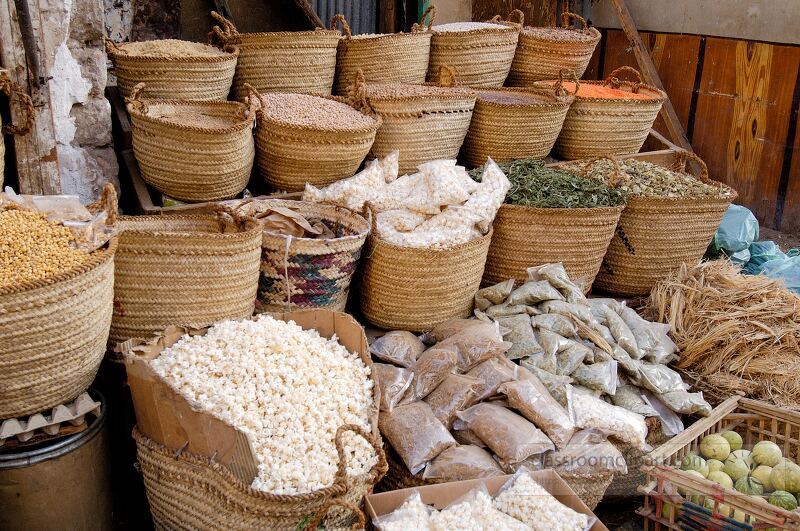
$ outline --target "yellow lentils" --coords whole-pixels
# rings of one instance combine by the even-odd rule
[[[0,288],[17,284],[23,282],[48,278],[82,264],[87,260],[88,254],[72,247],[74,237],[69,229],[58,223],[47,220],[45,215],[29,211],[10,209],[0,212]]]

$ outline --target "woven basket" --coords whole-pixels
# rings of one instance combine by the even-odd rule
[[[470,87],[501,87],[509,73],[517,45],[519,33],[523,23],[523,13],[515,9],[509,16],[507,22],[501,22],[498,15],[490,21],[497,24],[497,28],[487,28],[464,31],[437,31],[437,26],[432,27],[431,49],[428,68],[428,80],[435,79],[441,66],[449,66],[455,68],[459,73],[463,84]],[[512,16],[517,16],[518,22],[510,22]]]
[[[468,132],[463,143],[462,154],[467,164],[476,167],[483,165],[489,156],[498,163],[521,158],[543,158],[549,154],[558,136],[573,98],[559,84],[554,90],[528,89],[492,89],[479,91]]]
[[[704,254],[729,205],[736,197],[736,192],[730,188],[730,197],[724,198],[685,198],[628,196],[625,209],[620,217],[616,233],[612,239],[595,282],[595,287],[610,293],[626,296],[648,295],[655,283],[685,263],[692,265],[698,263]],[[726,185],[709,179],[705,164],[694,154],[681,152],[678,169],[684,166],[687,159],[698,161],[701,167],[699,179],[709,184],[729,189]]]
[[[336,15],[332,21],[332,30],[337,21],[341,22],[346,36],[338,44],[337,69],[335,88],[337,94],[346,94],[347,89],[358,69],[363,71],[366,82],[420,84],[424,82],[428,68],[431,38],[430,28],[435,18],[435,6],[430,6],[421,17],[421,23],[414,25],[410,33],[402,33],[352,36],[350,28],[342,15]],[[427,17],[430,16],[427,28],[422,25]]]
[[[396,246],[381,239],[374,230],[369,237],[361,282],[361,310],[367,320],[374,325],[389,330],[429,331],[438,324],[452,318],[465,318],[472,314],[474,296],[479,287],[492,235],[491,231],[483,237],[445,249],[421,249]]]
[[[12,95],[16,95],[20,100],[19,105],[25,114],[25,123],[20,126],[16,126],[10,123],[3,125],[1,116],[0,118],[0,134],[17,135],[27,135],[33,127],[35,118],[35,112],[31,97],[8,76],[8,71],[4,69],[0,69],[0,92],[3,92],[7,98],[11,99]],[[2,188],[4,180],[4,168],[5,146],[1,137],[0,140],[0,188]]]
[[[620,450],[624,457],[628,471],[627,474],[617,474],[604,495],[608,498],[631,498],[640,496],[638,486],[646,484],[646,475],[641,469],[644,464],[649,453],[625,444],[619,443],[614,445]],[[651,417],[646,419],[648,426],[648,433],[646,441],[651,447],[656,448],[670,439],[664,434],[660,420],[656,417]]]
[[[365,522],[359,507],[362,499],[387,469],[378,439],[353,426],[347,428],[355,430],[371,443],[379,456],[378,464],[366,475],[354,477],[342,477],[344,463],[340,463],[339,479],[332,486],[306,494],[290,495],[271,494],[255,490],[245,484],[225,467],[208,458],[168,448],[148,438],[134,428],[133,435],[136,442],[138,462],[141,468],[151,513],[157,529],[211,529],[246,530],[261,529],[294,531],[298,529],[315,529],[326,514],[325,529],[341,529],[354,524],[353,512],[357,515],[357,529],[363,529]],[[337,435],[337,449],[340,445],[339,434],[345,431],[341,428]]]
[[[588,292],[599,270],[624,207],[572,208],[536,208],[518,205],[502,204],[493,223],[494,230],[481,285],[488,286],[513,278],[523,284],[527,278],[526,268],[549,263],[563,263],[570,278],[574,280],[580,279]]]
[[[312,31],[256,33],[239,33],[233,23],[213,11],[212,16],[222,25],[213,27],[208,40],[238,47],[240,53],[233,80],[232,97],[243,102],[248,94],[247,83],[260,92],[275,92],[331,95],[336,65],[337,47],[341,36],[340,32],[318,28]]]
[[[284,191],[302,191],[307,183],[317,186],[325,186],[343,178],[350,177],[356,172],[372,146],[376,133],[382,122],[379,116],[371,117],[371,125],[363,127],[320,125],[296,125],[269,115],[262,109],[257,112],[256,142],[257,154],[257,164],[263,179],[273,188]],[[349,104],[348,110],[371,116],[369,108],[364,105],[364,100],[337,98],[343,108]],[[275,98],[292,98],[296,95],[269,95]],[[307,112],[316,112],[312,106]],[[257,92],[253,91],[254,96],[261,97]],[[358,90],[357,84],[353,90]]]
[[[351,281],[361,255],[361,251],[370,229],[370,223],[361,216],[345,209],[334,206],[307,202],[275,199],[256,199],[251,201],[245,200],[235,210],[257,217],[275,207],[288,208],[302,215],[312,222],[321,221],[340,237],[328,239],[299,238],[264,232],[262,236],[262,250],[258,292],[257,311],[280,312],[314,308],[327,308],[343,312],[347,300]]]
[[[130,54],[130,48],[141,43],[126,43],[118,44],[106,38],[106,50],[114,65],[119,89],[125,98],[131,97],[135,85],[143,82],[147,84],[149,96],[155,99],[208,100],[226,100],[230,91],[240,51],[235,47],[225,46],[223,55],[203,55],[166,57],[155,55]],[[169,51],[170,41],[164,41],[165,51]],[[194,46],[207,46],[197,43],[190,43]]]
[[[529,86],[539,80],[555,79],[563,68],[572,72],[577,78],[581,78],[585,72],[595,49],[601,38],[600,32],[594,28],[588,28],[584,18],[569,12],[563,12],[562,17],[563,28],[550,28],[526,27],[521,30],[516,51],[506,83],[509,86]],[[576,19],[581,25],[580,29],[570,29],[570,19]]]
[[[635,154],[639,151],[648,135],[666,97],[665,93],[658,88],[642,84],[638,71],[628,67],[621,67],[616,70],[604,81],[582,81],[581,84],[607,86],[629,92],[649,95],[650,99],[615,99],[582,97],[579,91],[567,114],[560,134],[554,147],[553,153],[556,158],[570,160],[601,156]],[[626,71],[635,74],[637,82],[621,81],[615,76]]]
[[[84,264],[46,279],[25,282],[0,288],[0,420],[36,413],[70,401],[85,391],[93,381],[104,355],[111,322],[114,280],[114,258],[117,247],[117,239],[113,238],[103,247],[93,252]],[[116,197],[110,184],[104,188],[104,207],[109,214],[108,221],[114,223],[116,216]]]
[[[217,201],[234,197],[245,188],[250,178],[255,154],[253,135],[255,108],[234,102],[194,102],[175,100],[140,100],[144,84],[138,84],[127,104],[131,119],[134,152],[144,180],[159,191],[180,201],[191,202]]]
[[[469,89],[457,86],[455,74],[450,68],[442,67],[437,85],[415,86],[407,85],[375,84],[368,87],[368,103],[384,121],[377,133],[370,154],[379,159],[399,149],[399,169],[401,173],[414,171],[419,164],[432,160],[456,158],[469,128],[477,95]]]
[[[232,218],[222,211],[215,215],[182,215],[123,217],[120,222],[121,234],[115,269],[114,296],[114,312],[110,338],[112,342],[121,342],[133,338],[147,338],[171,325],[201,328],[223,319],[244,318],[253,314],[257,288],[261,240],[261,226],[253,219]]]

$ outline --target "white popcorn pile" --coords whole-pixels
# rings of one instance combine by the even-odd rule
[[[423,503],[418,492],[414,492],[403,504],[388,515],[380,517],[373,522],[376,528],[380,531],[399,531],[418,530],[422,531],[430,529],[431,514],[435,509],[430,508]]]
[[[252,484],[254,489],[277,494],[307,493],[333,484],[338,461],[334,440],[337,429],[344,424],[354,424],[370,431],[369,415],[375,408],[369,369],[357,354],[350,352],[333,338],[326,339],[313,330],[304,330],[292,321],[286,322],[261,314],[256,320],[225,321],[215,324],[202,336],[185,336],[150,363],[153,369],[193,405],[207,411],[245,433],[249,438],[258,462],[258,474]],[[349,431],[344,437],[349,475],[366,474],[377,461],[374,450],[360,437]]]
[[[577,512],[561,503],[541,486],[528,474],[522,473],[515,478],[513,484],[494,498],[493,507],[497,510],[518,520],[523,522],[535,530],[548,531],[584,531],[588,526],[588,519],[586,515]]]
[[[491,497],[485,492],[481,490],[476,490],[471,492],[461,501],[450,506],[442,511],[431,516],[431,530],[436,531],[530,531],[531,527],[517,519],[494,508]]]

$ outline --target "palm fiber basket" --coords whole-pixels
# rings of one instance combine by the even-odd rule
[[[83,264],[48,278],[24,282],[0,288],[0,419],[7,419],[36,413],[70,401],[85,391],[93,381],[105,353],[112,313],[114,278],[114,258],[117,247],[117,238],[112,238],[106,245],[92,252]],[[102,206],[108,214],[108,223],[115,223],[117,209],[116,196],[111,185],[107,183],[104,189]]]
[[[601,38],[600,32],[594,28],[589,28],[583,18],[573,13],[565,12],[562,15],[562,28],[526,27],[521,30],[516,51],[506,83],[509,86],[531,86],[534,82],[557,78],[562,68],[571,71],[578,79],[583,76],[595,49]],[[579,30],[570,27],[570,19],[576,19],[581,26]]]
[[[222,50],[205,44],[170,39],[158,41],[134,42],[118,44],[106,38],[106,50],[114,66],[119,89],[125,98],[131,97],[135,85],[144,82],[148,87],[148,95],[155,99],[210,100],[226,100],[230,91],[240,51],[234,46],[224,46]]]
[[[466,164],[475,167],[485,164],[489,156],[498,163],[521,158],[544,158],[549,154],[559,134],[573,98],[559,83],[554,89],[521,88],[507,88],[479,90],[468,132],[465,138],[462,151]]]
[[[114,311],[110,337],[112,342],[121,342],[133,338],[148,338],[172,324],[197,328],[208,326],[219,320],[245,318],[252,315],[256,298],[261,250],[261,227],[256,220],[218,210],[217,214],[121,217],[120,224],[119,249],[115,266],[114,297]]]
[[[343,312],[347,301],[351,280],[361,255],[361,251],[370,230],[370,223],[361,216],[349,210],[334,206],[308,202],[276,199],[255,199],[242,201],[234,207],[237,211],[259,218],[270,213],[273,208],[287,208],[302,215],[310,223],[322,222],[337,236],[329,239],[295,237],[264,231],[262,237],[261,262],[258,289],[257,311],[280,312],[314,308],[326,308]]]
[[[138,84],[127,104],[130,113],[134,152],[144,181],[166,195],[185,202],[202,202],[228,199],[237,195],[245,188],[250,178],[255,155],[253,135],[256,102],[251,102],[250,107],[237,102],[161,100],[145,100],[139,99],[145,84]]]
[[[469,128],[477,94],[466,87],[458,87],[455,74],[450,68],[442,67],[437,85],[372,84],[368,88],[368,104],[384,121],[376,135],[370,154],[377,158],[382,158],[395,150],[399,150],[399,169],[401,173],[414,171],[419,164],[432,160],[456,158]]]
[[[685,263],[691,265],[698,263],[704,254],[728,207],[737,195],[736,191],[726,185],[709,179],[706,165],[694,153],[680,152],[674,170],[685,171],[686,160],[694,160],[702,167],[698,179],[727,191],[727,197],[714,198],[702,197],[660,197],[628,196],[626,206],[620,217],[616,233],[612,239],[600,270],[595,281],[595,287],[610,293],[625,296],[643,296],[649,294],[655,283]]]
[[[510,14],[507,21],[503,22],[496,15],[490,22],[494,25],[470,29],[459,29],[469,27],[472,23],[455,23],[436,26],[432,27],[431,51],[428,68],[428,80],[435,79],[441,66],[449,66],[457,70],[464,85],[475,88],[502,87],[511,67],[524,17],[522,12],[515,9]],[[513,16],[517,16],[518,22],[510,22]]]
[[[571,280],[580,280],[586,291],[590,288],[600,268],[624,206],[588,208],[537,208],[518,205],[502,204],[493,223],[494,230],[481,285],[488,286],[513,278],[520,284],[527,280],[527,268],[542,264],[562,262]]]
[[[317,96],[298,94],[259,94],[251,87],[253,96],[258,98],[262,106],[257,112],[256,142],[257,164],[262,178],[274,189],[290,192],[303,190],[307,182],[315,186],[324,186],[355,174],[374,142],[376,133],[382,122],[381,117],[372,115],[364,100],[363,83],[353,87],[353,92],[349,98],[322,98]]]
[[[619,67],[604,81],[582,81],[564,122],[561,132],[554,147],[554,156],[559,159],[570,160],[601,156],[634,154],[640,150],[667,96],[662,90],[642,83],[638,71],[630,67]],[[618,89],[617,97],[587,97],[581,95],[581,87],[589,91],[593,87]],[[623,72],[629,72],[635,75],[637,81],[620,81],[616,76]]]
[[[339,43],[338,48],[335,88],[336,94],[345,95],[358,69],[362,70],[366,82],[421,84],[425,81],[428,65],[432,32],[430,28],[435,18],[435,6],[430,6],[422,15],[420,24],[414,24],[410,33],[352,35],[350,28],[342,15],[335,15],[332,21],[332,30],[337,22],[341,22],[345,36]],[[430,16],[427,28],[422,24]]]
[[[616,474],[613,481],[604,494],[607,499],[629,499],[639,496],[638,487],[645,483],[645,475],[641,467],[651,460],[652,452],[645,452],[640,449],[621,443],[614,443],[624,457],[627,468],[627,474]],[[647,417],[646,421],[648,429],[646,441],[651,447],[657,449],[669,440],[662,428],[660,419],[656,417]]]
[[[248,94],[247,83],[260,92],[274,92],[331,95],[336,65],[337,47],[341,38],[341,32],[319,28],[311,31],[255,33],[239,33],[234,24],[212,10],[212,15],[222,26],[214,26],[208,40],[237,47],[240,53],[233,80],[232,97],[239,101],[244,101]]]

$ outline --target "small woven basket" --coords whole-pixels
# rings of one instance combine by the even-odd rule
[[[399,150],[399,169],[401,173],[414,171],[419,164],[432,160],[456,158],[469,128],[477,94],[466,87],[458,87],[455,71],[442,66],[437,84],[416,85],[376,84],[368,86],[368,103],[384,121],[377,133],[370,153],[377,158],[382,158],[395,150]]]
[[[334,206],[300,201],[273,199],[243,200],[235,209],[248,215],[258,218],[277,207],[287,208],[302,215],[311,222],[321,221],[338,236],[328,239],[298,238],[264,231],[262,237],[262,250],[258,292],[257,311],[280,312],[314,308],[326,308],[343,312],[347,300],[351,281],[361,255],[361,251],[370,230],[370,223],[361,216],[348,210]]]
[[[93,252],[83,264],[49,278],[25,282],[0,288],[0,420],[36,413],[73,400],[87,389],[93,381],[105,353],[112,313],[114,278],[114,258],[117,247],[117,239],[113,238],[103,247]],[[103,207],[108,214],[108,222],[113,223],[116,218],[116,196],[111,185],[107,184],[104,189]]]
[[[110,338],[111,342],[121,342],[133,338],[147,338],[171,325],[201,328],[223,319],[245,318],[253,314],[257,288],[261,245],[261,226],[253,219],[229,214],[223,210],[216,214],[121,217],[120,224],[119,249],[115,266],[114,293],[114,312]]]
[[[667,96],[664,92],[655,87],[643,84],[638,71],[629,67],[619,67],[604,81],[582,81],[581,84],[607,86],[636,94],[651,96],[647,99],[621,98],[610,99],[581,96],[579,91],[569,110],[554,148],[554,156],[561,159],[570,160],[602,156],[634,154],[640,150]],[[630,72],[636,76],[637,81],[620,81],[616,76],[623,72]]]
[[[170,55],[171,40],[159,41],[152,41],[151,44],[161,42],[164,52],[151,55],[130,53],[142,43],[126,43],[118,44],[106,38],[106,50],[114,66],[120,91],[125,98],[131,97],[135,86],[140,83],[147,83],[149,96],[155,99],[208,100],[226,100],[230,91],[240,51],[234,46],[223,46],[224,53],[211,55],[204,53],[188,56]],[[210,47],[206,44],[182,42],[184,46]]]
[[[481,285],[488,286],[513,278],[520,284],[527,280],[527,268],[543,264],[562,262],[571,280],[580,279],[587,292],[598,273],[624,207],[572,208],[536,208],[518,205],[502,204],[493,223],[494,230]]]
[[[353,175],[357,170],[373,145],[376,133],[382,122],[380,116],[373,116],[363,96],[363,81],[353,87],[350,99],[328,97],[336,100],[343,110],[355,113],[361,113],[370,118],[368,126],[328,125],[322,123],[303,125],[290,123],[281,117],[271,115],[262,108],[257,112],[256,143],[258,168],[263,179],[272,187],[278,190],[291,192],[304,190],[306,182],[319,187]],[[266,96],[272,98],[296,98],[293,94],[274,94]],[[261,101],[261,96],[251,86],[252,94]],[[322,112],[309,106],[307,113]],[[355,94],[360,91],[361,97]],[[313,99],[317,96],[306,96]]]
[[[422,15],[420,24],[414,24],[411,33],[402,33],[352,36],[349,26],[342,15],[333,16],[331,29],[335,29],[336,22],[341,22],[346,36],[338,44],[337,69],[335,88],[337,94],[346,94],[347,89],[358,69],[362,69],[366,82],[420,84],[424,82],[427,74],[432,34],[430,28],[435,18],[435,6],[430,6]],[[423,27],[424,21],[430,16],[427,27]]]
[[[568,110],[574,98],[559,83],[553,90],[532,88],[524,89],[510,88],[479,90],[470,125],[463,144],[462,153],[467,164],[476,167],[485,164],[488,156],[497,162],[503,162],[521,158],[543,158],[549,154],[559,134]]]
[[[459,72],[463,85],[475,88],[502,87],[509,72],[516,50],[520,30],[525,16],[520,10],[514,9],[504,23],[497,15],[490,22],[495,23],[497,28],[485,28],[462,31],[437,31],[437,26],[432,27],[431,48],[428,69],[428,80],[435,79],[441,66],[450,66]],[[519,22],[510,22],[515,15]]]
[[[134,152],[143,180],[164,194],[185,202],[217,201],[234,197],[245,188],[250,178],[255,155],[253,136],[255,110],[253,101],[249,107],[237,102],[194,102],[174,100],[141,100],[140,96],[144,87],[143,82],[135,88],[127,106],[130,113]]]
[[[601,38],[600,32],[594,28],[589,28],[583,18],[573,13],[566,12],[562,14],[562,28],[525,27],[521,30],[513,62],[506,82],[507,86],[531,86],[535,81],[554,79],[559,76],[559,72],[563,69],[573,72],[576,78],[581,78],[585,72],[595,49]],[[578,29],[570,28],[570,19],[576,19],[582,26]]]
[[[675,170],[684,171],[687,160],[695,160],[701,167],[701,173],[697,178],[704,182],[729,190],[729,196],[724,198],[696,198],[628,196],[626,206],[621,215],[615,235],[612,239],[595,282],[595,287],[607,292],[624,296],[640,296],[649,294],[655,283],[684,264],[697,264],[704,254],[729,205],[736,197],[736,192],[723,184],[709,179],[706,165],[694,153],[680,152]]]
[[[617,447],[623,455],[627,468],[627,474],[617,474],[604,495],[608,498],[632,498],[640,496],[638,486],[646,484],[646,475],[642,470],[642,466],[647,464],[647,458],[650,452],[644,452],[639,449],[623,443],[616,443]],[[662,428],[660,420],[656,417],[651,417],[646,419],[648,426],[648,433],[646,441],[654,449],[662,445],[669,440]]]
[[[256,33],[240,33],[231,21],[212,11],[212,16],[222,25],[214,27],[209,35],[209,41],[236,46],[240,54],[233,79],[232,98],[243,102],[248,95],[247,83],[260,92],[300,93],[322,95],[331,95],[336,65],[337,47],[341,38],[341,32],[318,28],[312,31]]]

